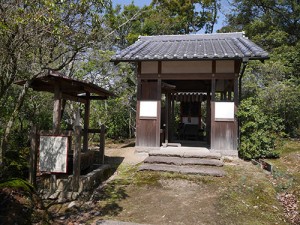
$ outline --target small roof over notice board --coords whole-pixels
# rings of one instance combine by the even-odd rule
[[[111,92],[104,89],[92,83],[78,80],[73,78],[68,77],[56,71],[49,70],[46,72],[42,73],[32,80],[30,87],[36,91],[43,91],[53,93],[55,92],[55,86],[59,86],[62,93],[62,98],[65,99],[74,101],[84,103],[88,100],[104,100],[110,97],[116,96]],[[24,80],[15,82],[17,85],[22,85],[27,81]],[[87,96],[87,94],[88,93],[91,95]]]

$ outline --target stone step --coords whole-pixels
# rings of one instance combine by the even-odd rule
[[[144,163],[155,164],[159,164],[178,165],[201,165],[216,166],[220,167],[224,165],[223,161],[218,159],[204,158],[186,158],[178,157],[158,156],[148,156],[144,161]]]
[[[162,164],[150,164],[144,163],[139,167],[139,171],[154,171],[171,172],[175,172],[183,174],[194,174],[206,176],[212,176],[221,177],[225,176],[225,172],[222,168],[218,167],[200,166],[195,167],[187,166],[170,165]]]
[[[149,156],[159,156],[174,157],[193,158],[204,158],[215,159],[219,159],[221,158],[221,154],[219,153],[215,153],[207,151],[201,151],[193,150],[185,151],[173,149],[169,149],[171,150],[156,150],[149,152]]]

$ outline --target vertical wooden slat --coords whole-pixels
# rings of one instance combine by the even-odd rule
[[[89,125],[90,109],[90,100],[88,98],[90,97],[90,93],[88,92],[87,91],[86,96],[87,98],[85,106],[84,118],[84,122],[83,139],[83,152],[87,152],[88,150],[88,133]]]
[[[79,187],[80,170],[81,154],[81,130],[82,132],[81,126],[75,126],[75,146],[73,156],[73,172],[72,187],[73,191],[78,191]]]
[[[99,156],[100,154],[100,163],[103,164],[104,164],[105,150],[105,131],[106,129],[104,124],[101,125],[100,141],[100,145],[99,149],[100,153]]]
[[[37,127],[34,125],[31,130],[30,137],[31,142],[30,157],[29,177],[29,180],[31,184],[35,187],[36,187],[36,182],[37,164],[37,159],[38,145],[38,141],[39,137]]]

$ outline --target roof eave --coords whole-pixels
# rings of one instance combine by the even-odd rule
[[[157,59],[111,59],[110,62],[113,62],[117,64],[121,62],[135,62],[154,61],[203,61],[222,60],[241,60],[246,57],[242,57],[238,56],[240,57],[229,57],[215,58],[217,57],[211,58],[179,58],[167,59],[163,58],[159,59],[155,58]],[[267,60],[271,58],[269,56],[265,56],[261,57],[257,56],[258,57],[248,57],[250,61],[251,60]]]

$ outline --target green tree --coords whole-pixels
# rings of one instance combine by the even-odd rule
[[[250,98],[243,100],[239,108],[238,116],[240,120],[241,124],[241,144],[239,152],[240,156],[245,159],[259,158],[272,157],[277,157],[279,153],[274,151],[275,147],[276,139],[282,128],[280,119],[272,115],[268,115],[264,113],[260,110],[260,106],[256,102],[254,98]]]
[[[127,138],[132,136],[133,130],[132,130],[135,125],[135,113],[134,109],[136,104],[136,98],[135,94],[136,90],[136,79],[133,67],[132,65],[125,63],[120,63],[116,66],[109,62],[111,57],[115,53],[111,51],[95,50],[89,53],[89,55],[86,60],[78,64],[78,69],[74,76],[76,76],[94,83],[115,93],[116,97],[105,101],[96,101],[92,102],[91,113],[91,126],[98,127],[102,124],[106,125],[108,129],[107,133],[108,137],[117,139],[120,138]]]
[[[25,0],[20,1],[12,0],[0,2],[0,31],[1,35],[0,44],[1,53],[0,62],[0,72],[1,76],[0,89],[0,105],[7,109],[6,101],[12,97],[13,106],[8,110],[1,110],[1,142],[0,165],[3,161],[3,157],[7,148],[8,139],[11,130],[24,102],[31,80],[36,77],[42,72],[49,69],[56,70],[67,70],[72,66],[72,62],[85,53],[89,48],[99,46],[99,42],[106,34],[102,22],[103,13],[110,1],[85,1],[63,0],[60,1],[48,0],[29,1]],[[12,95],[12,83],[20,79],[26,79],[28,80],[18,95],[15,91]]]
[[[236,31],[245,31],[247,36],[265,49],[270,53],[270,59],[263,63],[257,62],[252,62],[248,64],[248,68],[242,80],[243,86],[242,96],[244,100],[255,98],[255,101],[248,101],[247,104],[257,108],[257,113],[264,118],[266,123],[273,124],[275,118],[282,121],[283,131],[290,136],[299,136],[300,118],[299,104],[300,88],[299,64],[300,60],[299,50],[300,42],[299,23],[300,5],[299,1],[292,0],[282,1],[260,0],[233,0],[231,13],[227,17],[227,25],[221,29],[221,32]],[[270,134],[268,130],[261,134],[266,138],[275,134],[280,136],[281,128],[277,131]],[[256,121],[256,118],[250,117],[244,117],[244,125],[252,120]],[[242,136],[242,140],[253,147],[258,145],[254,142],[248,142]],[[244,109],[242,106],[239,110],[242,115]],[[247,138],[251,134],[244,133]],[[262,138],[256,137],[262,142]],[[241,128],[247,131],[245,127]],[[243,142],[241,147],[243,148]]]
[[[219,9],[220,5],[218,0],[187,0],[153,0],[151,5],[153,6],[156,17],[153,18],[159,18],[159,14],[164,15],[164,20],[162,24],[168,26],[172,34],[183,34],[196,33],[204,28],[206,33],[212,33],[215,25],[217,21],[217,16]]]

